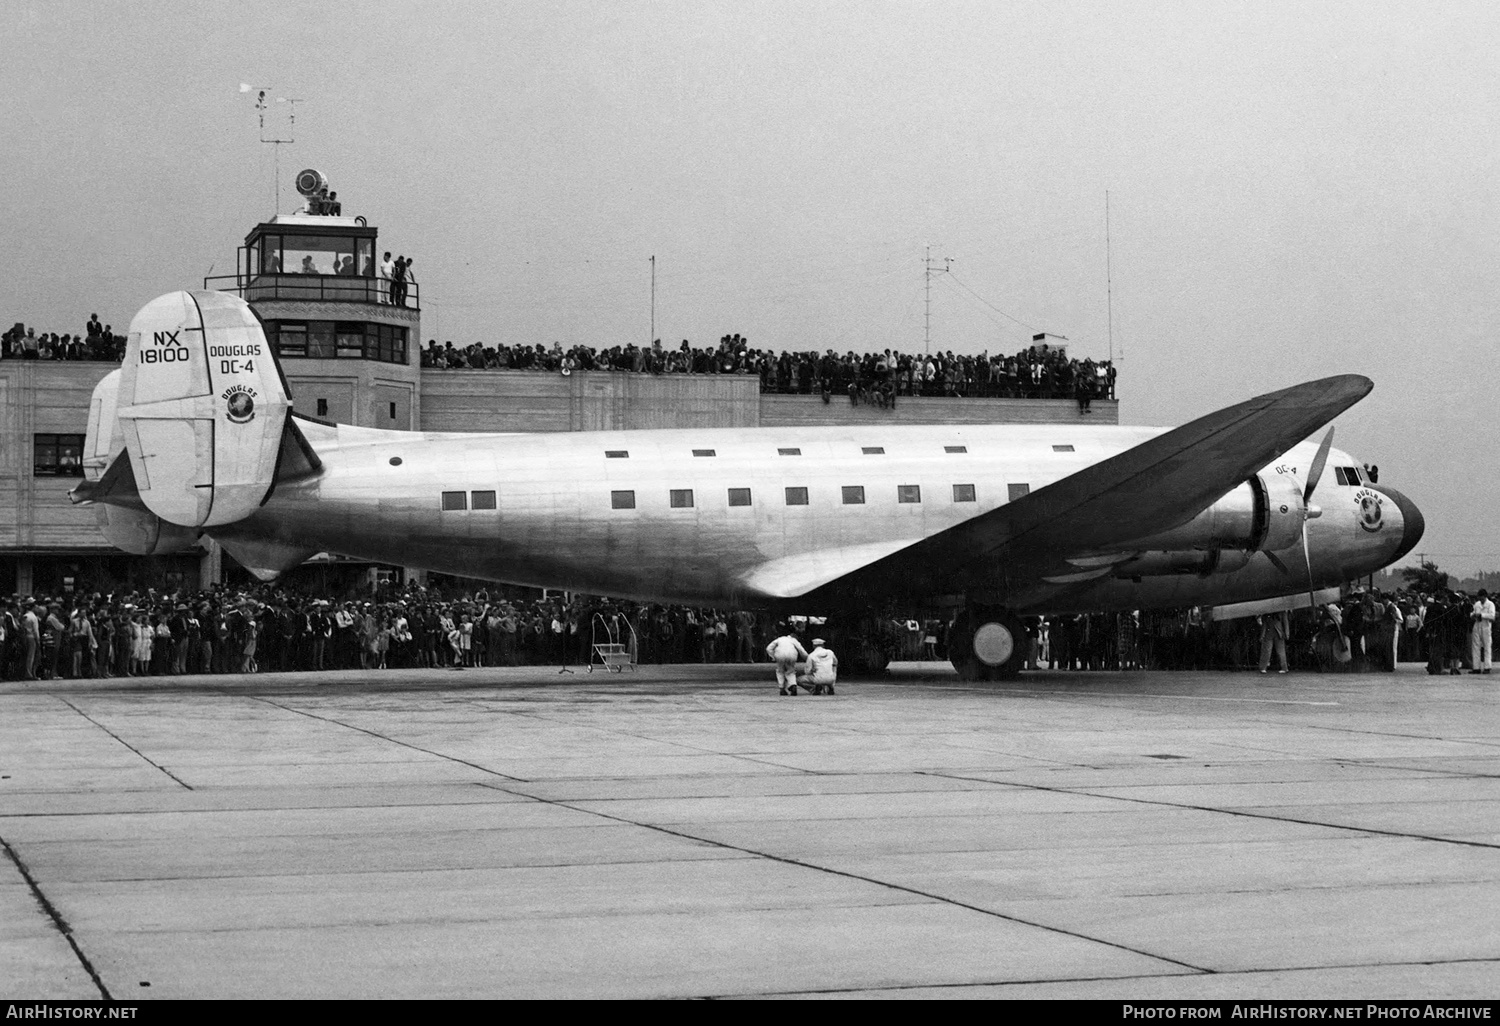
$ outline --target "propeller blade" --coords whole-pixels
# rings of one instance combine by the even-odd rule
[[[1307,583],[1310,602],[1309,609],[1316,616],[1317,602],[1316,604],[1313,572],[1311,564],[1310,546],[1306,518],[1302,523],[1303,548],[1307,572]]]
[[[1304,507],[1308,504],[1311,496],[1324,470],[1334,435],[1334,429],[1331,425],[1320,444],[1313,462],[1310,468],[1303,495]]]
[[[1283,575],[1290,576],[1290,571],[1283,561],[1273,553],[1269,551],[1263,552],[1267,557],[1280,571]]]

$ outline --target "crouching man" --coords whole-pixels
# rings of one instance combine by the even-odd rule
[[[776,675],[780,695],[796,695],[798,685],[796,669],[797,661],[808,659],[808,654],[793,633],[783,625],[782,633],[767,645],[766,654],[775,663]]]
[[[805,672],[798,677],[799,683],[808,688],[815,695],[826,693],[832,696],[835,692],[834,686],[836,682],[838,661],[835,653],[828,649],[824,639],[816,638],[812,642],[814,647],[807,657]]]

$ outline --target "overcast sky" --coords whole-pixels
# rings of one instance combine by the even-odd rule
[[[1450,570],[1499,569],[1496,371],[1500,7],[1492,3],[1013,3],[693,2],[107,4],[11,0],[3,4],[8,57],[0,69],[0,320],[77,332],[93,310],[120,329],[153,296],[232,270],[245,233],[275,211],[273,158],[240,81],[298,100],[294,145],[281,148],[281,210],[293,209],[292,174],[308,165],[326,172],[346,209],[381,229],[382,247],[414,257],[426,339],[607,345],[650,339],[650,256],[657,256],[656,335],[702,345],[734,331],[770,348],[920,349],[924,341],[924,245],[955,262],[931,287],[933,348],[1014,352],[1037,330],[1069,337],[1073,353],[1104,358],[1110,350],[1104,202],[1109,192],[1114,330],[1124,422],[1171,425],[1269,389],[1343,371],[1372,376],[1375,393],[1339,421],[1337,440],[1425,509],[1429,529],[1419,549]],[[268,131],[283,131],[289,104],[273,105]]]

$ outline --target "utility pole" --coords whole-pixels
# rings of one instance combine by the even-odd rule
[[[651,324],[650,339],[648,339],[648,349],[654,341],[656,337],[655,328],[655,320],[656,258],[653,254],[650,258],[651,272]]]
[[[1106,189],[1106,264],[1107,286],[1107,311],[1109,362],[1113,365],[1114,356],[1112,334],[1112,276],[1110,234],[1110,206],[1109,191]]]
[[[940,273],[946,273],[954,259],[943,257],[941,268],[936,268],[931,257],[931,244],[927,243],[925,249],[924,267],[925,301],[924,328],[924,353],[930,356],[930,319],[931,301],[930,297],[932,277],[935,269]]]

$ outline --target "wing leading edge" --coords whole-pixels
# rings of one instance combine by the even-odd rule
[[[1207,415],[988,512],[796,594],[816,601],[854,595],[866,600],[888,594],[939,594],[984,590],[1013,595],[1038,587],[1045,575],[1069,568],[1065,556],[1093,551],[1170,529],[1187,521],[1368,394],[1374,383],[1362,375],[1341,375],[1312,381],[1257,397]]]

